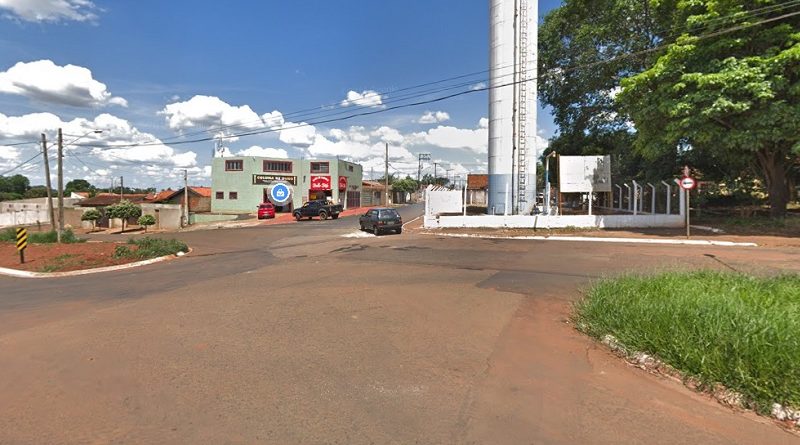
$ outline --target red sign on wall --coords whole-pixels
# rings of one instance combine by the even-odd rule
[[[341,176],[340,178],[339,176],[338,185],[339,191],[344,191],[347,189],[347,185],[348,181],[347,177]]]
[[[311,185],[310,190],[315,191],[324,191],[331,190],[331,176],[311,176]]]

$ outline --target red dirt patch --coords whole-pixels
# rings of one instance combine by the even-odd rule
[[[14,245],[9,243],[0,243],[0,267],[39,272],[58,272],[87,269],[130,263],[138,260],[133,258],[124,258],[116,259],[112,257],[115,247],[121,243],[97,242],[85,242],[87,243],[63,244],[30,244],[25,251],[25,264],[20,264],[19,255]]]

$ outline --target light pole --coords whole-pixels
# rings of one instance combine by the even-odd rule
[[[68,146],[76,142],[82,138],[93,133],[97,134],[102,133],[102,130],[91,130],[80,136],[65,144],[63,142],[63,136],[62,129],[58,128],[58,162],[57,166],[58,186],[58,219],[57,242],[61,244],[62,233],[64,229],[64,213],[63,194],[64,190],[63,183],[63,149]]]

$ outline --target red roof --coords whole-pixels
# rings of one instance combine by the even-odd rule
[[[467,188],[471,190],[479,190],[488,189],[488,174],[468,174],[467,177]]]
[[[212,189],[209,187],[189,186],[190,189],[201,196],[210,198],[212,195]]]

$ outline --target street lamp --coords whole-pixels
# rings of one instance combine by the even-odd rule
[[[62,233],[64,229],[64,225],[63,184],[63,150],[65,146],[68,146],[93,133],[97,134],[102,133],[102,130],[91,130],[80,136],[65,144],[63,142],[63,136],[62,129],[58,128],[58,164],[57,168],[58,182],[58,219],[57,242],[61,244]]]

